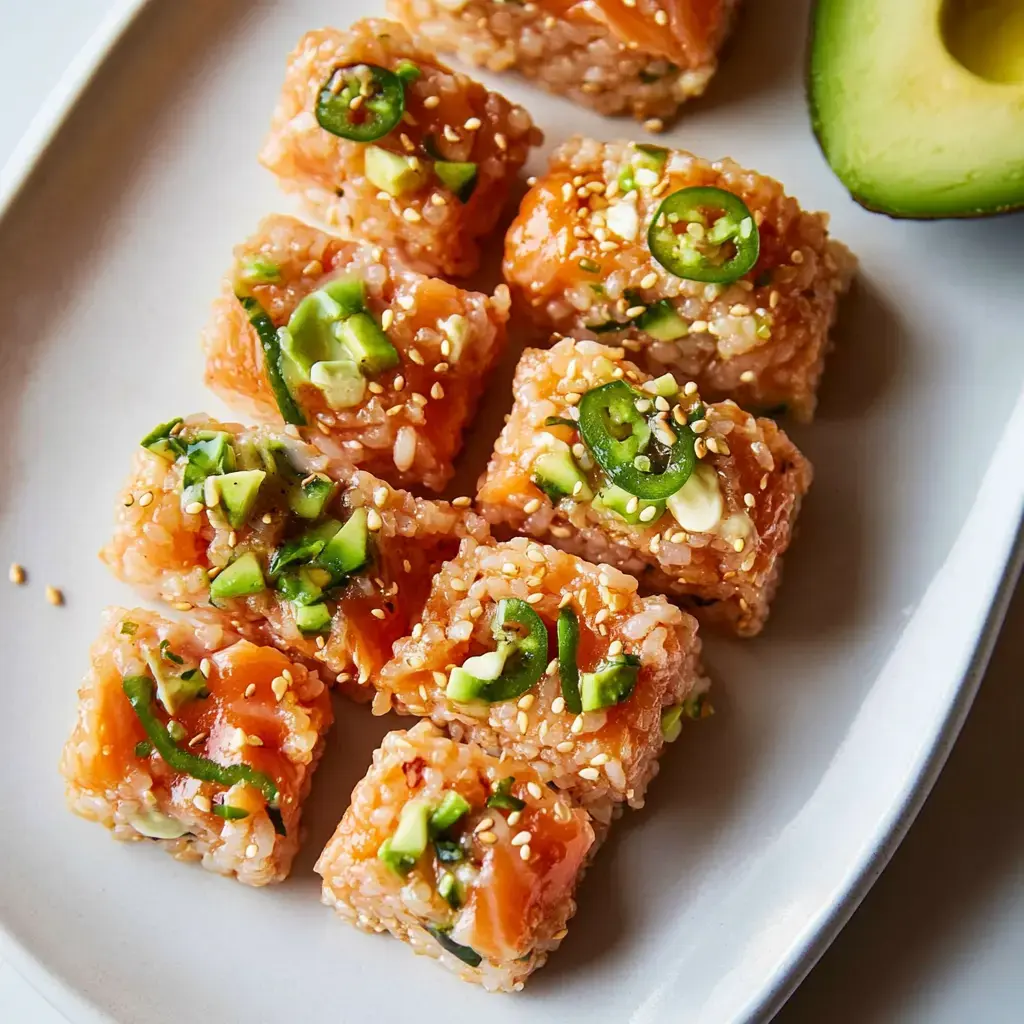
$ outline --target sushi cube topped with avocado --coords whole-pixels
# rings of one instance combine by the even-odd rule
[[[447,66],[417,44],[401,24],[381,19],[365,19],[344,30],[327,28],[307,33],[292,52],[269,136],[259,157],[286,190],[298,193],[325,223],[345,235],[396,248],[409,263],[426,272],[462,277],[474,272],[480,260],[480,243],[494,229],[519,170],[543,136],[525,110]]]
[[[198,859],[207,868],[256,886],[285,879],[299,843],[301,804],[333,718],[328,692],[317,673],[272,648],[258,646],[216,626],[174,623],[142,609],[109,608],[104,614],[103,632],[93,646],[91,669],[80,690],[79,721],[61,757],[69,804],[76,813],[107,826],[119,840],[156,840],[179,859]]]
[[[349,808],[315,866],[323,878],[323,900],[345,919],[370,932],[388,931],[418,952],[433,957],[462,978],[493,990],[515,991],[561,941],[575,906],[574,891],[596,837],[590,818],[565,795],[552,791],[529,764],[488,754],[476,744],[453,741],[427,721],[386,735],[365,777],[356,785]]]
[[[458,556],[444,565],[435,577],[420,623],[409,636],[395,643],[394,656],[377,677],[381,711],[391,705],[401,713],[427,716],[439,727],[453,726],[491,752],[532,761],[545,779],[606,824],[618,803],[642,807],[646,785],[665,740],[659,716],[696,700],[705,690],[696,620],[661,597],[640,597],[636,579],[607,565],[594,565],[551,547],[520,538],[496,545],[464,544]]]
[[[699,616],[744,636],[761,630],[800,505],[811,479],[811,466],[774,422],[745,413],[733,402],[706,403],[696,383],[664,373],[651,377],[626,358],[626,349],[587,340],[562,339],[549,350],[525,350],[513,383],[515,401],[478,491],[479,508],[486,518],[578,552],[589,550],[627,570],[640,572],[646,588],[681,598]]]
[[[229,403],[249,405],[263,418],[317,431],[339,461],[371,472],[397,485],[422,485],[440,491],[447,484],[482,387],[482,381],[503,348],[509,305],[507,288],[502,284],[491,297],[412,271],[392,248],[338,239],[288,216],[266,217],[255,235],[237,248],[235,262],[204,336],[207,383]]]
[[[271,641],[294,656],[313,661],[354,692],[372,695],[366,681],[389,658],[392,640],[407,633],[419,615],[426,581],[445,559],[456,553],[461,536],[488,537],[487,524],[464,506],[418,499],[367,473],[353,470],[295,434],[294,428],[245,428],[199,416],[162,422],[143,438],[131,479],[120,500],[118,533],[102,555],[118,576],[167,601],[173,608],[226,624],[256,642]]]

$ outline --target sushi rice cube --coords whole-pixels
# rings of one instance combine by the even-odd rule
[[[504,346],[509,303],[507,286],[501,284],[492,298],[409,270],[391,248],[341,240],[287,216],[266,217],[253,237],[235,249],[235,262],[204,335],[207,384],[229,404],[243,405],[261,419],[315,427],[328,439],[335,457],[399,485],[419,484],[440,491],[451,478],[464,431],[474,413],[483,382]]]
[[[731,27],[738,0],[593,0],[585,4],[571,4],[561,0],[540,0],[522,5],[496,0],[389,0],[389,11],[428,45],[456,55],[461,61],[499,71],[513,69],[549,90],[606,115],[628,113],[639,119],[671,118],[684,101],[703,92],[716,69],[718,52]],[[655,132],[663,126],[655,120],[648,127]]]
[[[595,839],[587,814],[545,786],[532,767],[514,760],[499,760],[476,745],[452,740],[425,720],[409,730],[387,733],[366,775],[355,787],[350,805],[315,867],[323,878],[323,901],[348,922],[368,932],[388,932],[410,945],[415,953],[431,956],[458,975],[489,990],[517,991],[560,943],[576,907],[573,897]]]
[[[317,674],[274,649],[254,645],[216,624],[171,622],[145,610],[112,607],[105,610],[101,635],[91,649],[91,668],[79,691],[78,721],[60,760],[70,807],[75,813],[106,826],[118,840],[153,840],[179,860],[200,860],[205,868],[255,886],[285,879],[299,845],[301,810],[333,716],[327,688]]]
[[[544,783],[551,783],[590,813],[601,828],[611,821],[623,803],[641,808],[648,782],[656,773],[664,742],[662,715],[677,720],[681,707],[696,717],[708,683],[702,672],[696,620],[663,597],[639,597],[637,580],[607,565],[592,565],[575,556],[523,537],[489,547],[466,541],[457,557],[444,565],[436,576],[421,622],[410,636],[395,643],[395,657],[379,672],[374,709],[427,716],[457,739],[478,742],[489,752],[529,763]]]
[[[417,269],[453,276],[472,274],[480,261],[480,243],[496,225],[520,167],[543,137],[526,111],[462,74],[453,71],[415,43],[401,24],[380,19],[365,19],[345,31],[327,28],[306,34],[289,57],[285,82],[260,159],[286,190],[298,193],[330,226],[350,235],[400,248]]]
[[[679,150],[574,137],[554,151],[548,169],[528,192],[507,235],[504,271],[515,302],[522,302],[542,330],[623,345],[640,367],[655,377],[667,371],[696,382],[707,401],[731,399],[754,412],[778,412],[783,405],[797,421],[811,420],[840,295],[848,288],[856,263],[844,246],[828,237],[828,215],[803,211],[778,182],[726,160],[710,162]]]
[[[393,641],[407,634],[420,615],[434,571],[457,552],[461,537],[488,538],[487,523],[467,508],[414,497],[363,471],[353,472],[295,434],[295,428],[248,428],[199,415],[161,425],[144,440],[118,503],[116,532],[100,556],[117,577],[177,609],[236,630],[255,643],[271,644],[314,667],[324,667],[328,683],[339,682],[352,697],[372,697],[369,679],[390,656]]]
[[[562,339],[549,350],[527,349],[520,360],[513,385],[514,405],[477,490],[479,511],[490,521],[541,538],[584,557],[610,563],[642,580],[645,589],[678,597],[700,619],[747,637],[758,633],[764,625],[799,509],[812,477],[811,465],[772,420],[755,418],[730,401],[705,405],[695,383],[678,381],[669,373],[653,379],[626,359],[624,350],[585,340]]]

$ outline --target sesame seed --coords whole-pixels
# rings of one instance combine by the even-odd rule
[[[542,720],[538,730],[538,737],[541,742],[545,741],[549,728],[549,724],[547,720]]]
[[[569,740],[565,740],[558,743],[555,748],[559,753],[567,753],[572,751],[575,745],[573,741]]]
[[[522,813],[520,810],[516,810],[509,813],[506,820],[509,826],[513,827],[518,824],[522,817]]]
[[[705,432],[709,426],[707,419],[702,418],[692,422],[690,425],[692,432],[699,435]]]
[[[142,507],[146,507],[153,502],[154,497],[151,491],[147,491],[138,497],[138,504]]]
[[[422,220],[421,214],[416,210],[410,207],[406,207],[402,212],[403,219],[411,223],[415,223]]]
[[[255,694],[256,690],[256,683],[249,683],[246,687],[243,694],[246,699],[250,698]]]
[[[463,592],[469,589],[467,585],[461,578],[455,577],[450,582],[451,589],[457,592]]]
[[[233,530],[229,532],[227,540],[229,547],[234,548],[237,543],[237,532]]]
[[[205,813],[210,813],[212,808],[211,802],[209,797],[203,794],[197,794],[193,799],[193,803],[198,810]]]
[[[657,284],[658,278],[657,272],[650,272],[641,279],[640,286],[645,289],[653,288]]]
[[[483,843],[487,845],[492,845],[496,843],[498,839],[497,835],[493,831],[485,830],[477,833],[477,838]]]
[[[208,734],[205,730],[196,734],[187,741],[187,744],[191,749],[199,745],[207,738]]]
[[[304,266],[302,274],[309,276],[313,276],[322,274],[324,268],[320,260],[316,259],[313,259]]]
[[[640,521],[646,523],[651,521],[659,515],[659,507],[652,505],[644,509],[639,514]]]
[[[200,672],[208,678],[212,671],[212,664],[209,658],[204,657],[200,662]]]
[[[623,645],[621,641],[617,640],[610,644],[607,652],[610,657],[614,657],[622,653]]]
[[[658,118],[652,118],[643,122],[643,126],[645,130],[651,133],[658,133],[664,130],[664,123],[662,119]]]
[[[520,856],[523,861],[528,861],[532,854],[531,848],[529,844],[526,844],[520,847]]]
[[[394,321],[394,313],[392,309],[389,308],[384,310],[381,317],[381,325],[383,330],[387,331],[392,325]]]
[[[532,694],[527,694],[521,697],[517,703],[517,707],[524,710],[528,710],[533,704],[535,700],[535,696]]]
[[[578,771],[578,775],[582,778],[589,781],[597,781],[600,777],[600,773],[596,768],[590,767],[586,767]]]
[[[472,131],[478,130],[483,125],[480,119],[476,117],[471,117],[465,122],[463,127],[467,130]]]
[[[435,109],[440,103],[440,96],[432,95],[426,97],[423,101],[423,106],[428,109]]]
[[[541,507],[541,503],[540,499],[535,498],[531,499],[524,505],[523,510],[527,515],[531,515]]]
[[[371,615],[380,620],[386,619],[386,613],[382,609],[378,608],[371,609]]]
[[[707,446],[702,438],[698,438],[695,443],[694,448],[695,454],[698,459],[703,459],[707,452]]]
[[[194,501],[185,506],[185,513],[192,515],[196,515],[201,513],[205,507],[202,502]]]
[[[752,493],[748,492],[743,495],[744,504],[749,508],[754,508],[756,501],[755,497]]]
[[[740,378],[741,382],[746,383],[751,383],[755,381],[756,377],[755,373],[751,370],[747,370],[740,374]]]
[[[12,563],[8,574],[10,582],[16,585],[20,585],[24,583],[26,578],[26,574],[24,568],[18,563]]]
[[[373,491],[373,501],[377,508],[384,508],[386,505],[390,495],[389,487],[385,486],[380,486]]]
[[[732,545],[734,550],[738,553],[743,551],[745,547],[745,541],[741,538],[737,538]]]
[[[271,683],[271,689],[277,701],[281,701],[288,688],[288,681],[282,676],[276,676]],[[346,680],[350,677],[345,672]],[[342,681],[340,677],[339,675],[339,681]]]
[[[131,507],[135,503],[135,499],[133,495],[128,494],[125,498],[123,503],[124,507]]]
[[[518,847],[523,845],[529,843],[532,838],[532,833],[528,830],[521,830],[512,837],[511,841],[511,845]]]
[[[379,531],[383,525],[383,521],[379,513],[374,509],[370,509],[367,513],[367,528],[371,531]]]
[[[273,521],[273,517],[269,514],[271,513],[267,513],[262,516],[262,522],[266,525],[270,525]]]
[[[430,397],[438,401],[444,397],[444,390],[442,386],[439,382],[435,382],[430,389]]]
[[[254,734],[250,734],[246,737],[246,741],[250,746],[260,747],[264,746],[262,738]]]
[[[572,599],[572,595],[567,593],[563,595],[559,602],[558,607],[560,609],[566,607],[571,603]]]
[[[582,714],[576,716],[571,726],[571,732],[575,735],[581,734],[584,724],[584,720]]]
[[[45,591],[46,600],[53,606],[61,606],[64,602],[64,597],[62,591],[58,588],[48,585]]]
[[[804,257],[803,253],[799,250],[794,250],[791,254],[791,262],[798,265],[804,263]]]
[[[258,853],[258,848],[256,844],[249,844],[245,850],[245,857],[248,859],[252,859],[256,857]]]
[[[535,799],[541,799],[543,795],[543,790],[539,784],[533,781],[527,782],[527,790],[530,796],[531,796]]]
[[[542,600],[544,595],[540,593],[536,593],[529,595],[526,599],[527,604],[532,605],[539,603]]]
[[[490,829],[494,823],[494,819],[490,816],[482,818],[475,827],[474,832],[479,833]]]
[[[505,562],[502,566],[502,572],[507,575],[517,575],[519,570],[518,566],[513,562]]]
[[[518,728],[521,735],[525,735],[529,728],[529,719],[527,713],[524,711],[519,711],[516,719]]]
[[[599,767],[608,763],[611,759],[609,754],[605,753],[599,753],[590,760],[590,764],[595,767]]]

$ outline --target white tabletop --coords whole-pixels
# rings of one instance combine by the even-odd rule
[[[783,1024],[901,1022],[1008,1024],[1024,1020],[1024,698],[1020,667],[1024,658],[1024,586],[1020,586],[972,714],[938,784],[909,835],[857,914],[777,1019]],[[0,0],[0,165],[6,159],[58,75],[110,7],[111,0],[53,0],[49,3],[24,4],[19,0]],[[47,1004],[11,966],[0,961],[0,1021],[16,1024],[64,1024],[64,1018]]]

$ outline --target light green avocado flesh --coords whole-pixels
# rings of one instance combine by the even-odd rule
[[[242,527],[250,517],[256,502],[260,488],[267,475],[263,470],[242,470],[210,478],[214,481],[229,524],[236,529]]]
[[[814,128],[829,164],[859,203],[892,216],[919,218],[986,215],[1024,206],[1024,5],[1016,0],[818,0],[813,17],[808,89]]]
[[[210,598],[214,601],[244,596],[260,592],[266,587],[261,568],[254,553],[247,552],[224,568],[214,579],[210,586]]]
[[[446,690],[446,696],[454,702],[469,703],[478,700],[487,682],[492,682],[498,678],[504,670],[505,664],[511,651],[511,645],[504,645],[495,650],[467,659],[462,666],[452,668]]]

